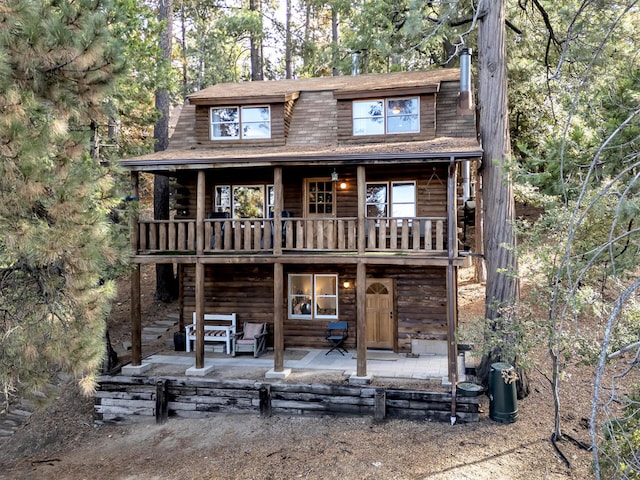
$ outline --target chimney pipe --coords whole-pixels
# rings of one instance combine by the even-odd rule
[[[360,55],[360,53],[361,52],[357,51],[352,53],[352,76],[356,76],[359,75]]]
[[[469,48],[465,48],[461,50],[460,59],[460,87],[458,109],[467,111],[471,110],[473,106],[471,90],[471,60],[472,50]]]

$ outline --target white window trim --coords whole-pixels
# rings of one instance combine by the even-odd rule
[[[352,130],[352,135],[355,136],[402,135],[420,133],[420,121],[421,117],[420,106],[420,95],[415,96],[399,97],[373,98],[366,100],[352,100],[352,125],[355,125],[355,120],[374,118],[373,116],[364,116],[356,117],[354,113],[354,108],[356,103],[382,101],[383,105],[383,112],[381,117],[383,121],[384,129],[384,133],[357,133]],[[389,117],[395,117],[403,115],[393,115],[388,112],[388,102],[395,100],[404,100],[407,99],[416,99],[417,103],[417,114],[416,112],[418,126],[416,130],[405,131],[401,132],[388,132],[388,121]]]
[[[256,187],[261,188],[263,200],[263,218],[268,218],[268,208],[272,205],[268,205],[268,188],[273,186],[273,184],[253,184],[249,185],[241,184],[215,184],[214,187],[213,211],[218,212],[225,211],[221,209],[229,207],[230,218],[235,218],[234,189],[240,187],[252,188]],[[217,188],[229,188],[229,199],[230,205],[217,204],[215,192]]]
[[[417,182],[414,180],[397,180],[395,181],[376,181],[366,182],[365,189],[370,185],[386,185],[387,197],[385,200],[386,210],[386,218],[406,218],[404,217],[396,217],[392,214],[394,205],[408,205],[408,202],[394,202],[393,195],[393,189],[395,185],[406,184],[412,184],[414,189],[414,197],[412,203],[414,207],[414,216],[417,215]],[[373,205],[370,203],[366,203],[365,208],[369,205]]]
[[[314,320],[318,320],[339,319],[339,293],[338,274],[324,273],[292,273],[288,275],[287,310],[287,314],[289,319]],[[316,291],[316,281],[317,277],[333,277],[336,290],[334,294],[318,294]],[[293,284],[292,277],[306,277],[310,278],[311,294],[301,293],[295,293],[290,290]],[[336,311],[335,315],[322,315],[318,314],[318,298],[335,298]],[[311,313],[307,314],[294,314],[294,298],[299,296],[311,297]]]
[[[410,97],[385,98],[385,134],[390,135],[398,135],[416,133],[420,132],[420,96],[408,96]],[[395,114],[388,112],[388,102],[394,100],[406,100],[408,99],[416,99],[417,103],[417,110],[416,114],[410,114],[417,116],[417,129],[399,132],[389,132],[388,123],[390,118],[400,117],[406,115],[399,114]]]
[[[215,141],[223,141],[252,140],[265,140],[271,138],[271,105],[248,105],[244,106],[234,105],[228,105],[226,106],[220,106],[210,107],[209,114],[210,136],[210,140]],[[269,127],[269,135],[266,137],[257,137],[243,138],[243,121],[242,114],[244,108],[267,108],[269,112],[269,117],[268,121]],[[220,109],[228,109],[230,108],[234,108],[238,110],[238,135],[233,137],[218,137],[214,136],[214,132],[213,111]],[[230,123],[236,123],[234,122],[219,122],[215,124]],[[246,122],[249,123],[261,123],[259,122]]]

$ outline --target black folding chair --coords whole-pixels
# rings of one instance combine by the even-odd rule
[[[337,322],[329,322],[326,338],[331,344],[331,349],[324,355],[327,355],[336,349],[341,355],[343,355],[348,352],[344,346],[344,342],[348,336],[348,323],[345,321],[341,321]]]

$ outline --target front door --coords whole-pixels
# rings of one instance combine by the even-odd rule
[[[366,328],[367,348],[394,349],[395,331],[395,321],[393,307],[393,279],[367,279],[366,302]]]

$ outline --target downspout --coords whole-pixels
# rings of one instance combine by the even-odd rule
[[[454,265],[454,260],[457,255],[457,239],[456,170],[455,157],[451,156],[449,161],[447,193],[448,219],[447,231],[448,249],[448,259],[446,277],[447,299],[448,352],[448,374],[451,385],[451,406],[450,421],[451,425],[455,425],[457,418],[457,407],[456,403],[457,385],[457,340],[456,336],[457,318],[457,288],[456,269]]]
[[[472,49],[465,48],[461,50],[460,59],[460,81],[457,111],[457,115],[468,115],[473,113],[473,101],[471,75],[471,63]],[[470,160],[464,160],[462,165],[463,167],[463,203],[471,198],[470,185]]]

